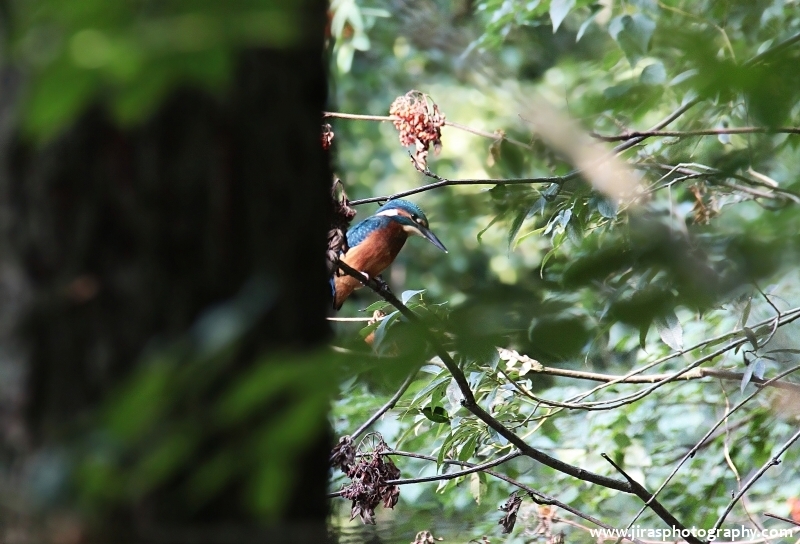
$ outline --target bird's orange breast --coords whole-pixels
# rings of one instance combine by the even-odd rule
[[[372,232],[357,246],[349,249],[342,259],[345,263],[356,269],[366,273],[372,277],[379,275],[392,263],[405,243],[407,236],[400,225],[391,224],[385,228]]]
[[[355,269],[365,273],[372,278],[382,273],[394,260],[403,246],[407,238],[407,234],[399,224],[391,224],[386,227],[372,232],[358,245],[349,249],[347,253],[341,257],[342,261]],[[351,276],[343,275],[335,278],[335,300],[334,305],[338,309],[353,290],[361,287],[360,282]]]

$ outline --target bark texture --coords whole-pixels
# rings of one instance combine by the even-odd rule
[[[276,350],[302,350],[323,343],[329,333],[326,322],[330,293],[324,259],[330,207],[330,175],[328,161],[320,145],[320,113],[325,104],[326,80],[322,54],[325,2],[313,2],[318,10],[308,42],[301,49],[249,51],[241,54],[238,73],[225,98],[186,88],[174,92],[150,120],[131,131],[117,128],[98,106],[81,117],[69,131],[42,149],[26,144],[14,134],[13,108],[1,103],[0,146],[0,371],[6,376],[0,389],[0,426],[6,495],[12,494],[37,455],[68,443],[105,399],[133,372],[144,351],[184,334],[209,307],[234,297],[256,275],[275,288],[276,298],[251,333],[222,381],[233,379],[260,354]],[[175,491],[180,475],[134,505],[113,509],[106,518],[80,529],[78,541],[153,542],[324,542],[325,532],[328,438],[324,432],[297,461],[299,475],[283,519],[266,526],[241,505],[237,485],[227,486],[213,502],[200,510],[183,508]],[[21,527],[9,521],[0,523],[0,535]],[[30,519],[24,527],[43,537]]]

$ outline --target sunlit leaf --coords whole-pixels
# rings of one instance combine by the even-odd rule
[[[632,15],[623,15],[612,19],[609,25],[609,32],[614,40],[618,43],[628,59],[631,65],[636,65],[641,58],[647,54],[652,36],[656,26],[655,22],[645,15],[640,13]]]
[[[575,0],[551,0],[549,12],[553,27],[554,34],[568,14],[570,10],[574,8],[575,4]]]
[[[670,347],[674,350],[679,351],[683,349],[683,329],[677,317],[674,312],[668,312],[655,318],[654,322],[657,330],[662,340]]]

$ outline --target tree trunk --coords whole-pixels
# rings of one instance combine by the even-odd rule
[[[212,306],[234,298],[258,277],[275,293],[271,303],[243,340],[235,361],[217,379],[227,384],[251,366],[255,358],[276,350],[304,350],[325,342],[330,292],[324,259],[330,207],[330,170],[320,143],[320,115],[327,91],[322,47],[325,4],[318,1],[306,44],[299,49],[247,51],[241,55],[238,73],[224,99],[187,87],[173,93],[145,125],[126,131],[113,125],[98,106],[81,117],[69,131],[41,150],[24,143],[7,129],[9,112],[3,113],[0,198],[0,369],[5,377],[0,388],[1,461],[10,476],[2,487],[13,494],[42,479],[52,459],[74,459],[73,454],[58,457],[93,425],[98,410],[138,368],[143,356],[185,335]],[[328,435],[324,432],[296,461],[299,474],[281,519],[267,524],[242,503],[240,482],[226,486],[205,508],[185,509],[177,486],[198,460],[137,501],[114,506],[99,521],[79,522],[74,533],[53,531],[52,519],[21,510],[0,524],[0,541],[26,530],[31,539],[54,540],[72,535],[75,541],[155,542],[325,542]],[[201,449],[208,451],[231,437],[220,433],[206,436]],[[200,402],[211,402],[213,393],[207,393]]]

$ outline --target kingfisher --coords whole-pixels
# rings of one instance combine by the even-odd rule
[[[343,262],[373,278],[382,273],[395,259],[409,236],[416,235],[424,238],[447,254],[447,249],[429,228],[427,218],[421,209],[414,203],[401,199],[394,199],[381,206],[374,215],[365,219],[349,229],[346,235],[348,247],[348,251],[340,257]],[[361,282],[351,276],[343,274],[335,277],[334,288],[334,307],[338,310],[353,291],[361,287]]]

